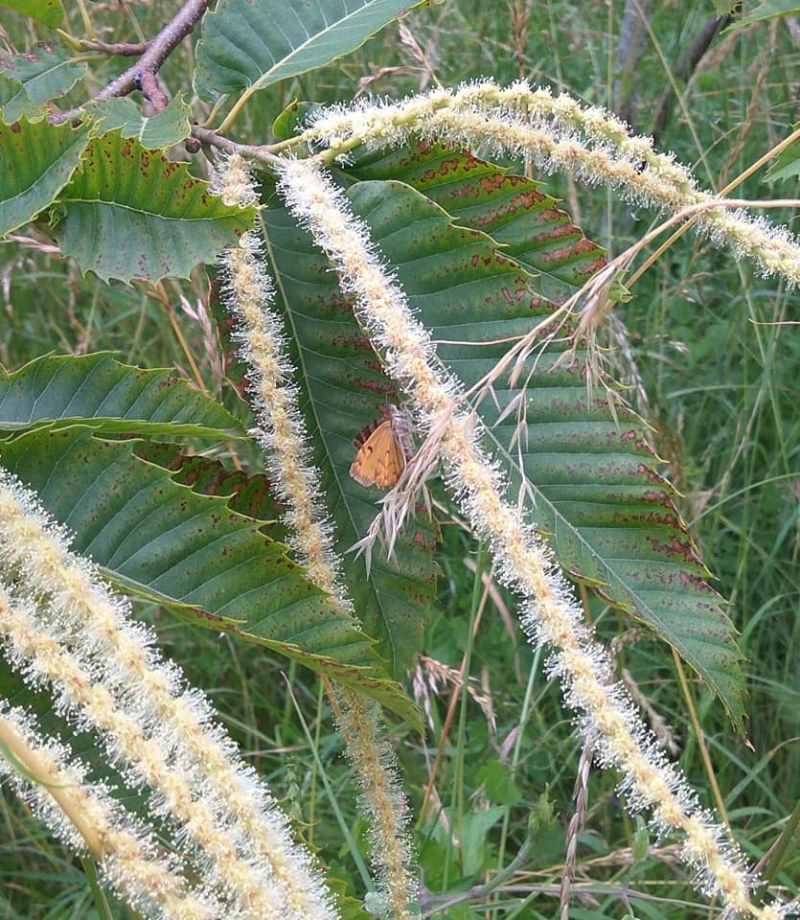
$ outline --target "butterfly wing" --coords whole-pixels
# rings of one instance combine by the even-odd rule
[[[405,468],[406,459],[400,444],[394,432],[391,419],[385,418],[367,427],[355,441],[358,451],[350,469],[350,476],[365,487],[376,485],[379,489],[394,486]]]
[[[382,442],[376,450],[377,460],[377,465],[375,477],[375,484],[380,488],[391,488],[396,484],[403,472],[406,464],[405,456],[395,432],[390,422],[388,426],[389,431],[386,445]]]

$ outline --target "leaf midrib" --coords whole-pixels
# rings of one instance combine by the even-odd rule
[[[275,64],[258,79],[244,94],[245,99],[266,85],[267,78],[296,57],[303,51],[346,23],[353,18],[372,6],[376,6],[385,0],[366,0],[358,9],[337,20],[331,25],[321,31],[308,36],[307,40],[294,48],[290,53]],[[322,16],[324,22],[325,20],[324,12],[318,2],[317,7]]]
[[[298,354],[299,370],[305,380],[312,379],[305,362],[304,350],[294,322],[293,312],[289,307],[289,300],[283,280],[283,274],[278,271],[272,240],[262,222],[262,235],[265,241],[266,252],[272,264],[276,285],[286,306],[285,315],[292,330],[293,339],[298,343]],[[353,533],[358,534],[358,529],[349,503],[345,498],[343,480],[336,465],[331,459],[328,465],[335,480],[339,497],[344,508],[344,512]],[[329,442],[319,416],[317,401],[309,394],[308,403],[319,434],[325,446],[326,456],[330,457]],[[393,634],[389,633],[387,639],[392,655],[392,660],[396,659],[398,653]],[[377,564],[373,567],[376,571],[387,572],[393,577],[395,573]],[[379,607],[383,609],[378,594],[373,587],[372,592]],[[359,584],[369,582],[365,573],[358,581]]]

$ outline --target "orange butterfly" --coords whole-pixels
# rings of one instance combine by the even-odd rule
[[[408,453],[407,446],[410,440],[410,427],[401,410],[394,406],[390,406],[382,417],[373,421],[361,431],[353,443],[357,450],[357,454],[350,468],[350,474],[357,482],[366,487],[374,485],[380,488],[392,487],[396,484],[405,469]]]

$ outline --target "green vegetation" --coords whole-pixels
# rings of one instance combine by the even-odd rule
[[[367,824],[331,706],[330,679],[381,701],[412,814],[413,842],[423,886],[422,911],[445,920],[537,920],[541,918],[675,920],[716,914],[693,889],[673,838],[661,840],[617,797],[617,773],[593,768],[543,651],[529,646],[517,622],[515,596],[501,585],[486,544],[473,540],[460,509],[436,476],[429,483],[435,524],[421,506],[390,560],[378,546],[369,583],[361,556],[345,555],[344,576],[360,622],[329,606],[285,548],[261,539],[287,540],[283,507],[266,487],[264,460],[248,432],[254,424],[220,296],[223,280],[208,253],[234,241],[256,212],[205,198],[216,148],[170,146],[168,163],[150,152],[187,137],[189,119],[219,128],[249,76],[214,110],[219,60],[192,35],[167,58],[159,74],[179,102],[159,125],[137,91],[130,111],[117,99],[96,102],[98,130],[33,120],[27,148],[1,123],[16,169],[34,176],[41,156],[55,163],[40,182],[41,207],[57,204],[35,224],[16,225],[0,247],[0,456],[76,534],[75,550],[92,554],[114,586],[136,597],[135,614],[156,627],[160,646],[212,700],[218,714],[322,865],[347,919],[375,908]],[[799,454],[797,290],[691,232],[676,240],[639,278],[635,273],[666,235],[640,253],[621,283],[634,281],[596,333],[605,368],[624,385],[627,403],[652,427],[648,474],[657,470],[675,486],[674,501],[720,596],[668,622],[663,610],[627,605],[631,585],[607,589],[620,554],[602,549],[587,562],[560,531],[553,539],[558,559],[604,590],[579,589],[585,612],[647,720],[707,807],[719,810],[747,859],[786,901],[797,896],[800,781]],[[226,135],[240,144],[266,144],[300,133],[291,104],[332,105],[366,93],[391,98],[486,76],[503,86],[521,77],[615,111],[694,171],[701,187],[721,191],[791,133],[800,84],[797,16],[727,26],[695,66],[681,63],[719,2],[634,4],[574,2],[486,3],[446,0],[391,21],[405,5],[387,2],[379,32],[355,49],[344,35],[336,62],[281,71],[234,113]],[[564,261],[510,248],[487,221],[490,198],[479,200],[478,244],[468,214],[417,172],[448,157],[404,147],[356,154],[333,170],[414,302],[412,306],[469,387],[507,350],[496,340],[521,334],[545,312],[501,303],[502,278],[540,272],[530,289],[562,301],[585,281],[602,247],[616,257],[663,219],[608,189],[502,162],[560,201],[566,226],[586,249]],[[398,396],[371,350],[354,364],[346,337],[360,334],[349,308],[340,309],[341,333],[318,370],[318,328],[339,296],[334,274],[275,194],[274,177],[264,168],[262,225],[301,381],[304,409],[342,553],[363,535],[379,505],[348,477],[352,435]],[[0,802],[0,916],[15,920],[136,917],[129,908],[92,892],[90,866],[55,841],[5,785]],[[18,120],[52,99],[60,112],[83,105],[130,62],[90,45],[41,54],[21,73],[18,55],[56,33],[4,8],[0,35],[0,104]],[[275,623],[231,588],[231,607],[202,569],[169,583],[172,519],[158,500],[168,469],[170,497],[186,487],[202,524],[182,539],[212,542],[222,497],[239,516],[224,525],[241,536],[237,551],[269,568],[259,591],[286,565]],[[156,35],[165,23],[164,3],[69,5],[62,34],[104,42],[138,41]],[[103,478],[112,454],[121,483],[143,490],[134,467],[147,462],[152,527],[120,562],[93,523],[137,534],[128,506],[106,505]],[[113,411],[83,402],[79,365],[33,360],[101,352],[115,357],[82,358],[108,389],[170,387],[176,408],[160,417],[157,401],[122,400]],[[519,486],[518,454],[536,499],[532,519],[558,530],[536,448],[514,442],[514,415],[495,430],[504,469]],[[458,322],[445,317],[434,284],[402,268],[416,252],[423,224],[433,229],[426,246],[457,254],[448,284],[464,286]],[[731,193],[750,200],[797,197],[797,176],[771,184],[762,165]],[[1,665],[2,696],[35,706],[48,730],[60,732],[44,691],[33,693]],[[103,246],[119,228],[120,193],[102,170],[110,163],[112,177],[132,175],[125,192],[135,214],[120,247]],[[594,420],[606,433],[636,421],[620,407],[603,406]],[[504,381],[479,407],[490,425],[512,398]],[[194,222],[173,248],[150,247],[174,218]],[[52,479],[67,451],[81,451],[86,464],[72,478]],[[788,207],[764,211],[771,221],[793,228],[797,212]],[[48,414],[40,405],[52,382],[64,400]],[[86,734],[72,744],[92,762],[100,755]],[[135,369],[170,368],[177,385]],[[464,252],[488,265],[476,282]],[[583,341],[577,353],[581,366],[599,353]],[[685,567],[694,583],[707,575],[696,559]],[[122,789],[127,806],[141,810],[140,793]],[[596,440],[581,444],[587,458],[603,456]],[[10,193],[0,201],[0,217],[19,205]],[[567,346],[559,342],[541,361],[553,363]],[[583,377],[569,399],[586,398]]]

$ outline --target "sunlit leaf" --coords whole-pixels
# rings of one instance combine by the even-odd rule
[[[119,128],[123,138],[134,137],[144,147],[151,149],[162,149],[178,144],[190,135],[192,114],[182,95],[175,95],[163,110],[150,117],[144,116],[139,107],[130,97],[121,97],[98,101],[91,104],[90,111],[104,134]]]
[[[4,0],[0,5],[9,8],[38,21],[49,27],[54,28],[58,27],[64,19],[65,13],[61,0]]]
[[[410,10],[418,3],[407,0],[221,0],[215,10],[205,15],[197,48],[196,90],[204,99],[212,99],[217,95],[245,90],[244,97],[275,83],[320,67],[358,48],[367,38]]]
[[[89,141],[88,126],[73,128],[68,123],[53,125],[45,120],[30,122],[24,118],[10,125],[0,124],[0,236],[10,232],[25,224],[54,202],[59,193],[68,182],[79,164],[81,156]]]
[[[50,48],[39,46],[26,55],[10,55],[0,60],[0,74],[16,84],[16,92],[8,96],[8,84],[0,96],[3,121],[9,124],[24,115],[30,118],[38,112],[44,114],[46,105],[50,101],[66,94],[86,72],[86,63],[75,61],[62,47]]]
[[[213,262],[219,252],[252,224],[255,209],[229,206],[211,192],[209,183],[193,177],[185,164],[169,160],[159,152],[148,150],[133,138],[123,138],[118,130],[92,139],[74,179],[59,197],[65,215],[54,230],[65,255],[74,258],[84,272],[90,270],[106,281],[111,279],[156,281],[166,276],[187,277],[194,266],[201,262]]]
[[[146,370],[121,364],[107,353],[90,355],[42,356],[10,374],[0,367],[0,430],[13,431],[55,422],[70,424],[80,419],[101,434],[135,434],[151,436],[222,438],[241,431],[239,424],[219,403],[196,390],[186,381],[171,377],[169,370]]]

